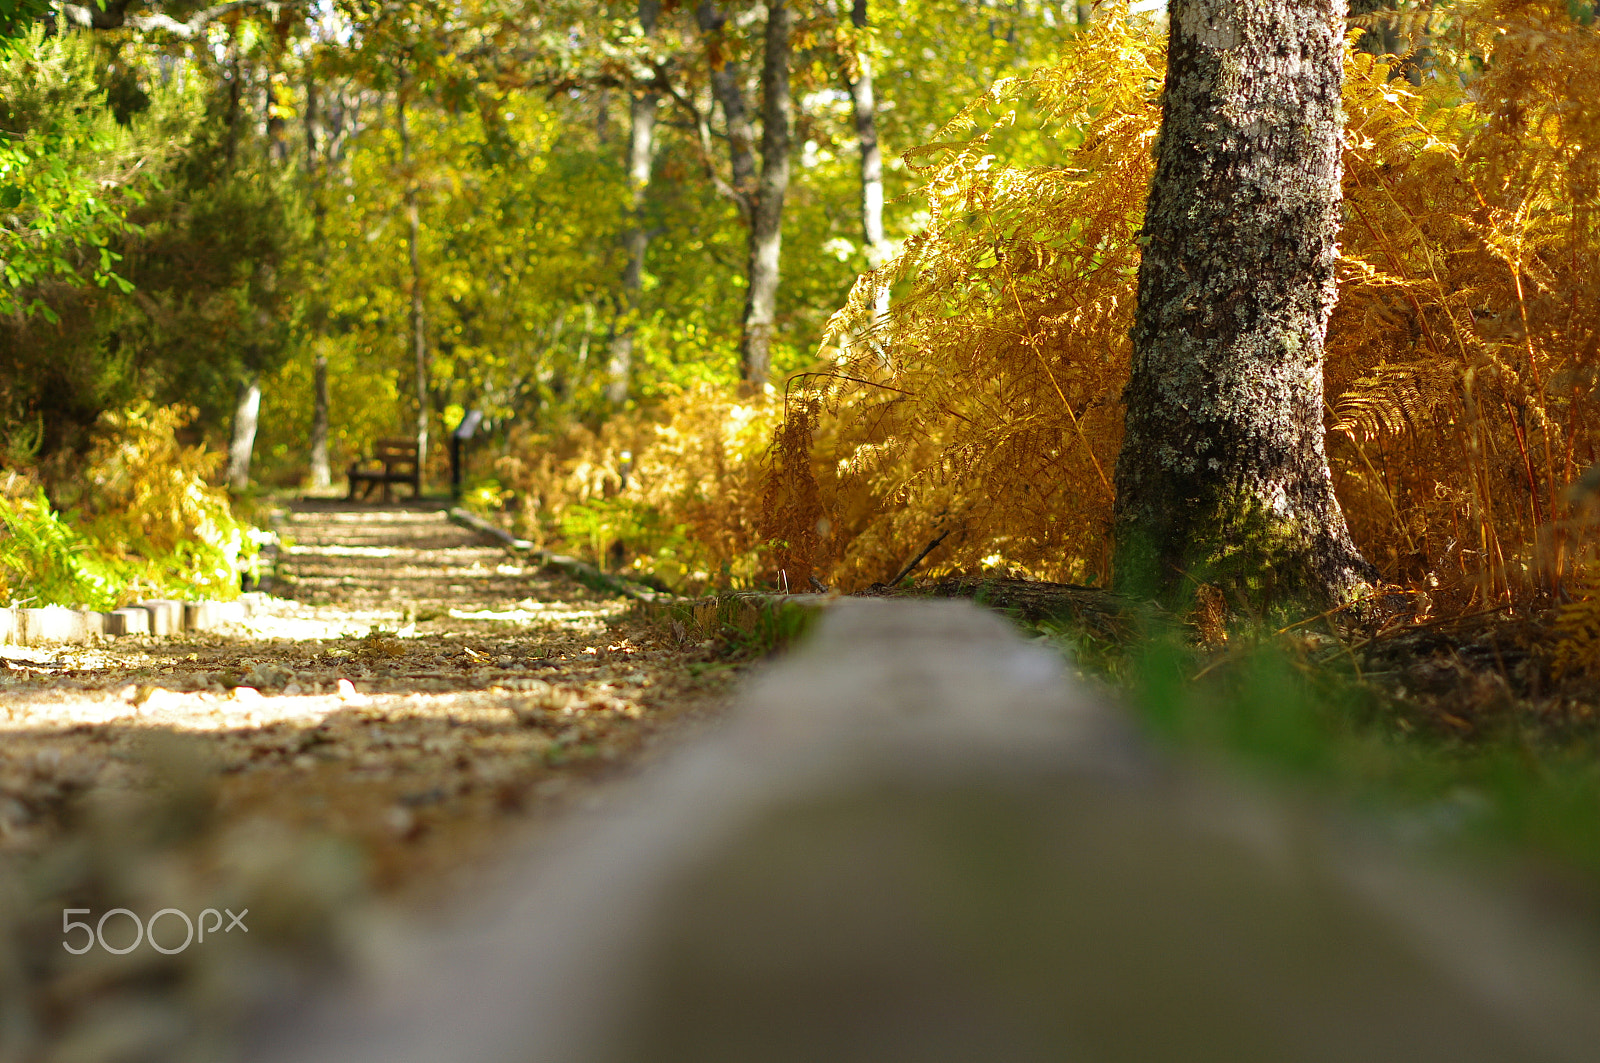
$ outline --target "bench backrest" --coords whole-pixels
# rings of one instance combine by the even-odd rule
[[[374,458],[384,463],[386,467],[406,466],[415,467],[418,455],[418,445],[414,439],[394,438],[379,439],[374,443],[372,453]]]

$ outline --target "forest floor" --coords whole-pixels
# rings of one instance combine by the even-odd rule
[[[453,525],[436,506],[299,502],[285,515],[275,598],[248,622],[214,633],[107,640],[94,646],[0,650],[0,1063],[221,1058],[246,1033],[245,1021],[360,969],[382,965],[397,928],[443,913],[493,876],[507,847],[525,845],[575,808],[607,800],[610,786],[701,728],[714,727],[742,662],[804,629],[803,610],[766,610],[738,595],[655,619]],[[1293,629],[1256,648],[1201,647],[1185,635],[1163,653],[1143,654],[1105,591],[1054,588],[1066,598],[1033,603],[1050,585],[982,578],[976,587],[931,585],[912,593],[979,597],[1066,653],[1110,697],[1117,691],[1153,739],[1190,754],[1210,755],[1383,813],[1409,845],[1476,843],[1540,856],[1540,890],[1593,917],[1600,912],[1600,699],[1588,672],[1557,679],[1555,651],[1571,640],[1547,618],[1478,614],[1451,621],[1406,622],[1367,636]],[[731,628],[754,633],[745,648],[703,636]],[[249,938],[215,926],[240,912]],[[188,945],[184,922],[212,935]]]
[[[195,1008],[247,1009],[259,994],[304,991],[308,968],[337,967],[365,947],[347,931],[380,898],[392,909],[422,910],[471,881],[513,833],[519,838],[576,802],[596,800],[608,781],[633,770],[668,738],[711,721],[738,666],[720,660],[712,643],[693,643],[630,615],[627,600],[596,594],[451,524],[436,506],[301,502],[286,515],[275,597],[265,611],[225,631],[164,638],[129,637],[87,647],[6,650],[0,674],[0,1059],[67,1058],[153,1058],[223,1032],[196,1020]],[[199,920],[202,910],[249,907],[257,959],[272,955],[270,988],[232,963],[224,975],[198,946],[171,957],[145,946],[120,957],[93,947],[80,957],[63,948],[66,909],[88,909],[90,920],[121,907],[144,919],[170,907]],[[101,929],[103,942],[119,948],[136,937],[134,925],[119,915]],[[171,948],[184,938],[182,920],[167,916],[160,937]]]

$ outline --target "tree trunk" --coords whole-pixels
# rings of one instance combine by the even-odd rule
[[[1379,56],[1400,53],[1401,45],[1395,20],[1391,17],[1384,19],[1375,26],[1363,27],[1361,35],[1357,38],[1356,49]],[[1353,17],[1378,14],[1390,8],[1393,0],[1349,0],[1349,16]],[[1397,77],[1405,63],[1396,65],[1393,75]]]
[[[614,325],[610,348],[607,394],[608,401],[620,407],[628,398],[636,324],[644,265],[650,237],[643,210],[651,179],[655,144],[654,132],[659,94],[654,92],[636,92],[630,102],[630,122],[628,168],[630,184],[630,227],[625,236],[627,259],[623,277],[620,321]],[[646,37],[653,34],[661,0],[640,0],[638,8],[639,23]]]
[[[753,135],[744,101],[739,64],[718,58],[726,52],[720,40],[726,20],[713,0],[702,0],[695,13],[711,57],[713,93],[723,111],[729,140],[733,197],[749,226],[746,299],[743,313],[740,352],[741,389],[746,395],[762,391],[770,371],[770,344],[780,277],[782,217],[789,178],[789,153],[792,117],[790,78],[792,13],[785,0],[767,0],[767,21],[762,77],[762,131],[760,176],[756,176]]]
[[[1334,300],[1340,194],[1341,89],[1346,0],[1309,5],[1291,0],[1172,0],[1163,123],[1145,222],[1124,440],[1116,471],[1117,583],[1126,592],[1176,603],[1190,596],[1198,583],[1211,582],[1251,603],[1346,601],[1375,575],[1355,548],[1333,491],[1323,443],[1323,341]]]
[[[410,305],[411,343],[414,362],[417,407],[415,431],[418,449],[419,497],[422,491],[428,455],[429,435],[428,351],[427,347],[423,279],[419,254],[420,218],[417,185],[413,172],[403,90],[397,96],[397,130],[400,141],[403,178],[406,182],[405,199],[408,229],[407,239],[410,268]]]
[[[742,88],[742,69],[736,61],[724,58],[720,62],[714,57],[711,62],[711,83],[714,97],[723,112],[729,146],[734,199],[747,223],[750,219],[756,188],[756,167],[754,155],[754,132],[750,122]],[[696,11],[698,25],[708,41],[708,52],[714,52],[716,56],[726,56],[726,46],[720,41],[727,17],[718,10],[714,0],[702,0]]]
[[[236,159],[243,99],[243,68],[238,52],[237,41],[230,31],[226,62],[227,98],[225,113],[226,138],[225,143],[225,155],[227,171],[233,170]]]
[[[305,84],[306,103],[304,112],[305,166],[312,199],[313,249],[320,265],[324,265],[322,223],[325,211],[321,196],[322,153],[327,142],[321,96],[316,80],[308,75]],[[314,390],[313,413],[309,442],[310,486],[314,489],[330,488],[332,480],[328,449],[330,402],[328,384],[328,361],[325,353],[319,350],[315,356],[313,379]],[[320,333],[326,324],[325,293],[315,292],[312,297],[311,315],[314,334]]]
[[[254,442],[257,432],[261,395],[259,374],[252,374],[248,379],[242,381],[238,390],[229,451],[228,482],[235,491],[248,487]]]
[[[266,127],[268,142],[268,157],[273,164],[281,166],[287,164],[289,157],[289,147],[286,121],[278,111],[276,105],[273,80],[269,74],[264,85],[264,105],[267,118]]]
[[[741,380],[746,393],[759,393],[766,384],[770,369],[770,347],[780,276],[782,220],[790,170],[789,157],[792,104],[790,85],[791,33],[792,14],[786,0],[766,0],[768,13],[762,78],[763,98],[762,163],[759,185],[752,204],[747,275],[748,281],[741,344]]]
[[[325,354],[317,353],[314,365],[314,398],[313,417],[310,434],[310,479],[312,488],[325,489],[331,486],[331,472],[328,447],[329,429],[329,413],[328,362]]]
[[[871,52],[862,42],[856,49],[853,70],[847,78],[852,101],[860,154],[861,216],[864,247],[869,269],[876,270],[888,260],[888,250],[883,221],[883,165],[876,124],[876,111]],[[853,25],[859,32],[869,27],[868,0],[854,0],[851,15]],[[889,292],[887,286],[880,286],[875,295],[874,324],[880,326],[888,310]]]

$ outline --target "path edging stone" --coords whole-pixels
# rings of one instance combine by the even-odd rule
[[[459,507],[453,507],[446,511],[449,520],[457,525],[495,539],[508,549],[518,553],[525,553],[589,586],[599,586],[604,589],[636,600],[649,603],[675,600],[676,596],[654,590],[629,580],[603,572],[594,566],[575,558],[535,547],[531,541],[518,538],[481,517]]]
[[[252,1047],[257,1063],[493,1063],[506,1059],[831,1059],[838,1045],[873,1045],[873,1059],[970,1058],[1021,1060],[1079,1059],[1087,1030],[1099,1059],[1360,1059],[1367,1063],[1495,1063],[1507,1059],[1589,1061],[1600,1026],[1600,963],[1572,946],[1574,925],[1513,902],[1490,884],[1446,875],[1311,808],[1232,786],[1154,754],[1113,708],[1071,677],[1055,652],[1025,642],[1000,618],[969,603],[844,600],[829,609],[807,644],[750,679],[727,722],[570,822],[446,928],[394,946],[385,975],[331,995]]]
[[[201,632],[243,621],[265,609],[268,596],[260,593],[245,593],[235,600],[146,600],[128,607],[107,611],[84,610],[61,606],[28,607],[0,606],[0,645],[32,646],[86,644],[102,636],[152,635],[169,636],[187,632]]]

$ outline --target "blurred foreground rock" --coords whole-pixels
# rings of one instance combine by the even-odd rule
[[[635,1061],[815,1063],[910,1061],[1480,1061],[1593,1060],[1600,1042],[1600,955],[1552,919],[1342,833],[1316,814],[1228,792],[1163,765],[1068,680],[1051,651],[1025,644],[999,619],[965,603],[846,603],[828,612],[811,643],[755,681],[725,729],[681,754],[509,870],[499,888],[435,937],[404,948],[346,996],[260,1036],[256,1059],[312,1063]]]

